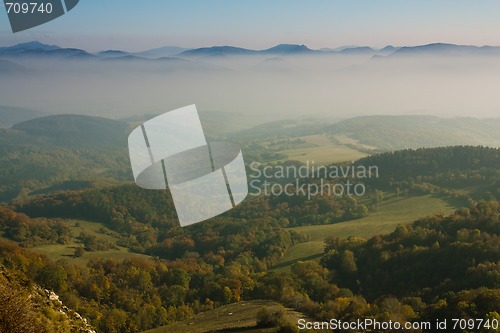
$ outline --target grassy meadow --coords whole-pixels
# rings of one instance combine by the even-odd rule
[[[68,260],[70,263],[74,263],[80,265],[86,265],[89,260],[93,258],[120,259],[119,260],[131,257],[139,257],[144,255],[134,253],[129,251],[127,248],[119,246],[106,251],[98,251],[86,252],[80,257],[74,257],[75,249],[83,245],[77,239],[81,232],[96,236],[99,239],[106,240],[115,245],[119,239],[117,234],[103,227],[102,223],[80,220],[68,220],[73,236],[72,240],[67,244],[56,244],[36,246],[29,249],[47,256],[54,261],[62,259]]]
[[[196,315],[186,320],[174,323],[169,325],[146,331],[143,333],[168,333],[172,332],[179,333],[194,333],[217,332],[236,332],[259,333],[267,333],[276,332],[276,328],[256,328],[256,317],[257,313],[261,308],[265,307],[271,312],[283,311],[288,320],[295,323],[301,318],[307,318],[301,313],[293,310],[275,302],[263,300],[257,300],[255,301],[249,301],[234,303],[202,313]]]
[[[336,140],[325,134],[317,134],[300,137],[297,139],[301,140],[296,144],[289,145],[284,147],[285,149],[279,151],[286,155],[288,160],[294,160],[302,162],[313,161],[317,164],[325,164],[337,162],[352,161],[366,156],[367,154],[343,143],[337,143]]]
[[[454,201],[449,198],[430,195],[412,197],[392,197],[385,200],[378,206],[378,210],[363,218],[334,224],[298,227],[292,229],[296,231],[310,236],[310,240],[304,243],[297,244],[291,247],[278,265],[273,269],[277,270],[288,269],[290,265],[300,260],[319,259],[323,251],[325,238],[331,236],[336,236],[342,238],[353,236],[368,238],[378,234],[390,233],[395,229],[398,224],[404,224],[412,222],[416,219],[437,213],[449,214],[459,207],[459,202]]]

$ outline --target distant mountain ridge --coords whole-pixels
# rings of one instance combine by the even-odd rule
[[[41,43],[37,41],[34,41],[30,42],[13,45],[13,46],[4,47],[0,47],[0,52],[8,51],[13,52],[17,51],[22,52],[29,50],[51,51],[52,50],[60,49],[60,47],[55,45],[50,45]]]
[[[316,50],[310,49],[306,45],[294,44],[280,44],[267,49],[257,50],[234,46],[213,46],[189,49],[175,46],[168,46],[137,52],[129,52],[121,50],[106,50],[92,53],[76,48],[63,48],[56,45],[44,44],[36,41],[4,47],[0,47],[0,58],[29,57],[49,57],[91,59],[117,59],[127,57],[135,59],[158,59],[166,57],[214,57],[248,55],[277,55],[282,56],[319,54],[320,55],[370,55],[378,57],[421,55],[444,55],[448,56],[465,55],[480,55],[491,56],[500,55],[500,46],[484,46],[462,45],[443,43],[435,43],[413,46],[396,46],[388,45],[380,49],[373,48],[368,46],[348,46],[336,48],[323,48]]]
[[[465,45],[461,45],[442,43],[434,43],[430,44],[416,46],[408,46],[402,47],[396,50],[392,54],[392,56],[413,55],[445,55],[449,56],[472,55],[500,55],[500,47],[494,46],[481,46]]]
[[[40,57],[73,58],[94,58],[95,56],[83,50],[74,48],[62,48],[58,46],[54,45],[49,45],[45,44],[35,41],[31,42],[19,44],[13,46],[5,47],[0,47],[0,57],[7,58],[30,57]]]

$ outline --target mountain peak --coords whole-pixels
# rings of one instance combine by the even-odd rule
[[[97,56],[107,58],[117,58],[127,56],[129,55],[129,53],[119,50],[104,50],[106,51],[101,51],[96,53]]]
[[[307,53],[314,52],[306,46],[302,44],[303,45],[295,44],[280,44],[276,46],[265,50],[262,52],[269,53],[281,54],[298,53]]]
[[[30,42],[22,43],[14,45],[9,47],[4,47],[0,49],[7,49],[11,51],[18,50],[22,51],[31,50],[41,50],[46,51],[60,49],[60,47],[56,45],[50,45],[46,44],[36,41],[32,41]]]
[[[393,51],[399,48],[392,45],[388,45],[383,48],[379,50],[382,51]]]
[[[255,51],[250,50],[242,48],[231,46],[215,46],[211,47],[207,47],[194,49],[185,51],[180,54],[182,56],[214,56],[235,55],[242,55],[255,53]]]
[[[357,46],[359,47],[347,48],[346,48],[339,52],[343,54],[363,54],[372,53],[376,51],[372,48],[367,46]]]

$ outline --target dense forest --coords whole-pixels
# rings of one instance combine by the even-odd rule
[[[500,309],[499,288],[500,234],[500,204],[495,201],[487,202],[483,201],[470,208],[463,208],[448,216],[431,216],[408,225],[401,225],[390,235],[376,236],[368,240],[356,238],[340,239],[331,237],[326,240],[325,253],[321,261],[322,265],[330,270],[330,281],[341,287],[347,287],[356,293],[360,293],[369,300],[376,300],[387,295],[409,300],[424,307],[420,309],[412,308],[425,317],[433,317],[439,309],[442,318],[451,318],[459,313],[461,318],[483,317],[494,309]],[[460,307],[460,301],[466,302],[467,306]]]
[[[167,260],[153,259],[126,259],[122,261],[106,259],[92,259],[85,268],[62,261],[54,262],[21,249],[11,243],[1,242],[2,266],[34,278],[34,282],[57,292],[68,306],[85,315],[103,332],[135,332],[182,319],[192,314],[235,301],[264,298],[276,300],[319,319],[337,318],[344,320],[368,317],[402,322],[438,318],[481,318],[500,319],[495,309],[500,309],[500,245],[500,203],[482,201],[469,209],[463,208],[449,216],[432,216],[407,225],[401,225],[392,234],[377,236],[370,239],[351,238],[346,239],[328,238],[325,244],[325,253],[320,264],[313,261],[299,262],[293,265],[290,273],[268,272],[265,264],[273,261],[280,251],[293,242],[293,237],[281,226],[270,221],[250,223],[245,226],[225,225],[225,236],[219,236],[207,227],[205,237],[173,238],[172,251],[178,246],[190,249]],[[19,214],[3,209],[2,224],[7,225]],[[213,244],[207,248],[210,238]]]
[[[317,320],[371,318],[401,322],[435,320],[455,317],[500,320],[500,237],[499,150],[479,147],[449,147],[382,154],[360,160],[358,164],[379,166],[381,177],[367,182],[371,192],[365,198],[339,197],[253,197],[235,209],[204,223],[182,228],[178,226],[173,203],[166,192],[142,190],[132,185],[116,185],[51,193],[15,200],[0,208],[0,233],[11,241],[0,241],[0,264],[6,272],[23,277],[28,289],[38,285],[56,292],[67,307],[83,315],[100,332],[138,332],[184,319],[196,313],[241,300],[271,299],[298,310]],[[400,195],[410,195],[420,187],[429,192],[461,193],[464,206],[451,215],[434,215],[414,221],[405,221],[391,233],[366,239],[355,237],[342,239],[331,236],[325,240],[324,253],[319,261],[298,261],[287,271],[272,270],[289,248],[306,240],[306,236],[290,228],[295,226],[337,223],[361,217],[377,209],[377,193],[402,191]],[[79,239],[81,249],[75,249],[75,256],[120,245],[145,256],[122,259],[92,258],[83,267],[68,260],[53,261],[26,248],[47,244],[65,244],[71,237]],[[99,222],[117,236],[116,244],[107,243],[89,234],[74,235],[65,223],[69,217]],[[470,184],[476,185],[475,189],[463,191]]]

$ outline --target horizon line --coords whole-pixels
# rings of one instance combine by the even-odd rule
[[[294,43],[281,43],[262,49],[255,49],[242,46],[228,45],[230,44],[222,45],[199,46],[195,47],[184,47],[170,44],[146,49],[139,51],[127,51],[124,49],[104,49],[96,51],[89,51],[84,48],[77,48],[92,54],[96,53],[110,51],[119,51],[131,53],[138,53],[145,52],[166,47],[175,47],[188,50],[205,49],[220,47],[230,47],[243,49],[251,51],[265,51],[275,47],[284,45],[305,47],[311,51],[328,52],[340,52],[347,49],[365,48],[367,47],[376,51],[380,51],[387,47],[401,48],[408,47],[417,47],[433,45],[445,45],[456,46],[475,47],[479,48],[486,47],[500,47],[500,45],[496,45],[486,44],[482,45],[468,44],[459,44],[443,42],[435,42],[423,44],[405,45],[397,45],[388,44],[380,48],[367,45],[345,45],[334,47],[325,46],[325,47],[311,49],[306,44]],[[33,41],[24,42],[8,45],[1,45],[0,48],[7,48],[25,44],[36,43],[48,46],[55,46],[61,48],[69,49],[78,47],[71,47],[61,46],[57,44],[40,42],[39,40],[31,40]]]

